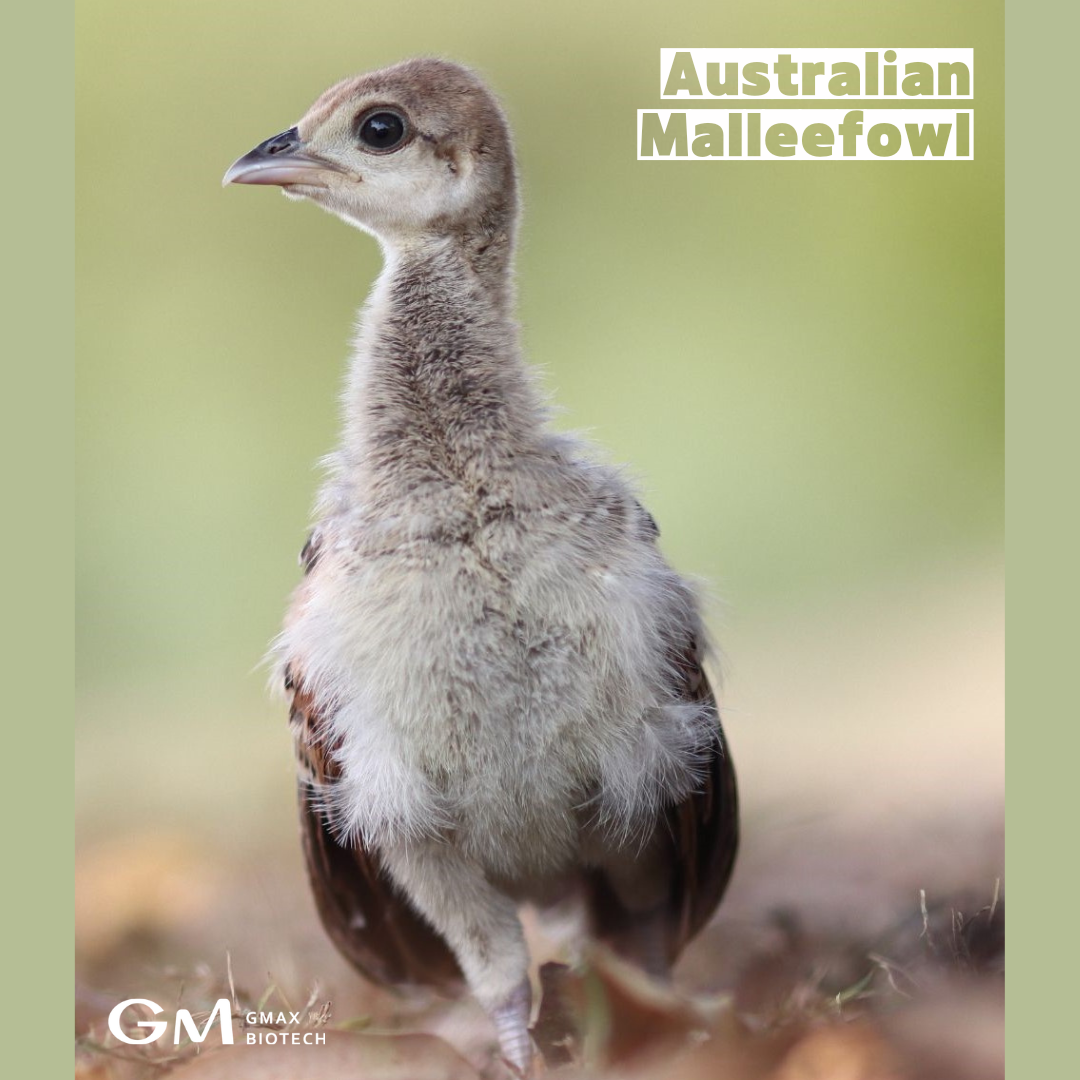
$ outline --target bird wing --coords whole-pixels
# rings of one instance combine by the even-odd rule
[[[711,741],[704,753],[700,781],[693,792],[667,809],[663,829],[664,870],[670,887],[663,911],[635,911],[625,904],[603,870],[594,868],[585,875],[586,899],[591,923],[597,936],[616,950],[657,973],[670,968],[686,945],[708,921],[720,902],[731,875],[738,846],[738,803],[735,773],[720,721],[715,697],[704,672],[700,645],[694,641],[673,652],[673,668],[679,681],[679,693],[685,701],[705,704],[715,719]],[[658,917],[662,920],[662,942],[654,943],[649,933]]]
[[[391,988],[423,986],[445,993],[459,993],[464,987],[464,980],[454,955],[440,935],[415,910],[387,876],[377,851],[367,849],[358,838],[341,843],[331,822],[326,793],[339,778],[339,769],[316,705],[292,666],[286,671],[285,686],[291,697],[290,723],[299,760],[299,799],[303,848],[311,887],[322,923],[337,948],[352,965],[370,980]]]
[[[732,873],[739,840],[738,799],[735,772],[721,724],[715,696],[704,672],[699,649],[695,644],[683,657],[678,667],[683,678],[687,700],[707,704],[715,720],[712,742],[707,751],[707,761],[702,783],[687,798],[668,809],[668,824],[674,843],[671,904],[672,960],[708,921],[719,904]]]

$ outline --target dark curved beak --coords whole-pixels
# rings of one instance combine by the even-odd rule
[[[232,164],[222,179],[222,187],[232,183],[286,186],[296,184],[314,187],[326,187],[322,173],[343,171],[333,163],[307,153],[295,127],[267,140]]]

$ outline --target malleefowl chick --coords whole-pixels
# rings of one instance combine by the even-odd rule
[[[338,948],[365,976],[392,986],[468,987],[492,1018],[505,1059],[527,1074],[531,1059],[529,958],[516,906],[520,900],[551,901],[574,889],[583,899],[593,934],[656,975],[663,975],[718,905],[733,866],[738,833],[735,777],[702,663],[706,642],[694,592],[657,550],[657,527],[617,469],[596,463],[578,440],[549,430],[543,399],[519,349],[512,272],[518,209],[516,169],[509,128],[497,100],[475,73],[448,61],[421,58],[341,82],[325,92],[295,126],[261,144],[229,168],[223,183],[280,185],[290,198],[312,201],[379,239],[386,263],[364,310],[348,377],[343,436],[317,505],[317,524],[301,556],[305,572],[274,650],[298,751],[302,826],[308,869],[321,919]]]

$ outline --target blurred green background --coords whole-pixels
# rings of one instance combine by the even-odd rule
[[[1002,509],[1003,175],[1003,5],[939,0],[883,5],[849,2],[634,3],[344,2],[82,0],[77,5],[78,512],[78,833],[83,841],[147,826],[291,840],[291,760],[282,706],[267,699],[259,658],[279,625],[317,482],[316,463],[337,437],[337,399],[355,313],[380,266],[376,243],[311,206],[289,204],[273,189],[220,189],[220,175],[237,156],[294,122],[325,87],[342,77],[418,53],[442,54],[477,66],[501,93],[516,133],[526,208],[518,262],[525,347],[558,402],[561,426],[587,430],[611,459],[629,463],[662,530],[664,548],[679,568],[707,579],[718,598],[714,620],[734,677],[772,688],[794,679],[807,642],[839,642],[821,663],[843,670],[842,641],[882,640],[880,660],[911,633],[937,633],[940,603],[957,581],[975,582],[956,635],[996,618]],[[960,163],[640,163],[635,160],[635,110],[659,106],[660,46],[975,46],[975,161]],[[755,737],[777,746],[809,724],[797,687],[775,708],[734,705],[728,722],[752,772]],[[994,684],[992,647],[968,674],[972,685]],[[801,627],[785,653],[774,627]],[[848,704],[852,727],[873,718]],[[933,656],[957,649],[947,634]],[[934,691],[912,687],[924,707]]]

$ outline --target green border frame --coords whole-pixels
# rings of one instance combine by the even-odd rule
[[[4,783],[5,857],[5,964],[7,985],[5,1075],[63,1077],[71,1066],[70,1040],[60,1021],[73,997],[72,794],[70,766],[74,716],[73,655],[72,431],[74,358],[73,299],[73,27],[67,11],[24,5],[11,8],[5,18],[4,98],[8,105],[7,196],[3,204],[8,301],[5,312],[4,385],[6,620],[11,642],[6,653],[7,770]]]
[[[1076,1051],[1065,1041],[1072,1036],[1077,1001],[1076,948],[1071,918],[1075,911],[1075,809],[1069,807],[1077,785],[1076,689],[1072,684],[1076,665],[1075,570],[1066,577],[1061,570],[1075,566],[1080,543],[1076,521],[1077,399],[1075,369],[1077,350],[1077,156],[1068,118],[1077,99],[1075,70],[1062,43],[1075,41],[1080,19],[1075,5],[1060,3],[1021,4],[1014,1],[1006,7],[1006,389],[1009,450],[1005,475],[1010,515],[1006,547],[1013,560],[1006,711],[1010,722],[1006,739],[1011,804],[1006,835],[1011,870],[1009,971],[1007,979],[1007,1063],[1015,1077],[1067,1075]]]

